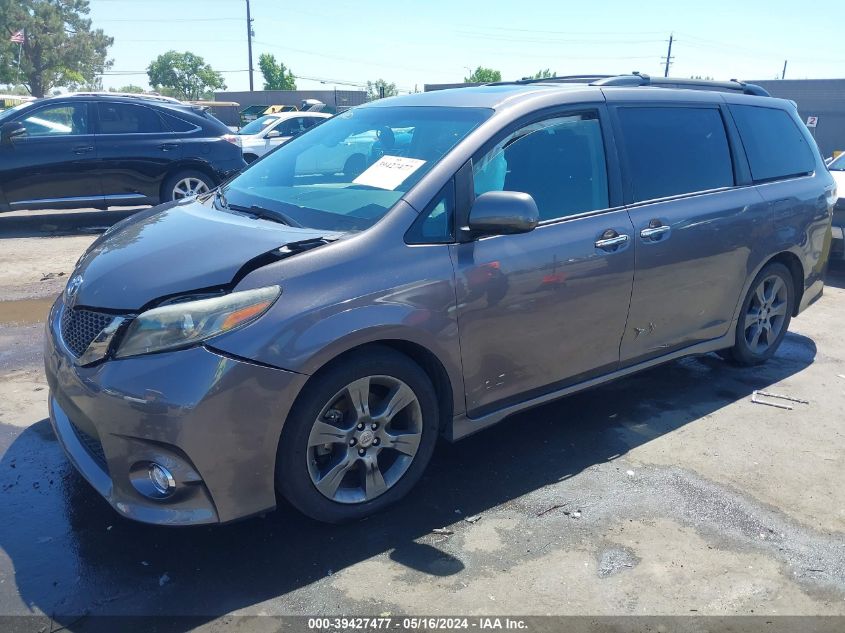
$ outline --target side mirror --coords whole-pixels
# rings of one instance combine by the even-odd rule
[[[276,129],[275,129],[268,131],[264,138],[270,139],[282,137],[282,133],[278,130]]]
[[[13,144],[15,139],[26,135],[26,129],[21,122],[8,122],[0,126],[0,144],[5,145]]]
[[[468,223],[468,227],[475,237],[497,235],[507,235],[531,232],[539,224],[539,214],[537,206],[532,196],[526,193],[510,191],[492,191],[480,195],[475,201],[470,210]]]

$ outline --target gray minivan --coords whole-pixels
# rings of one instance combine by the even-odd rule
[[[316,519],[335,522],[364,517],[404,497],[421,477],[440,435],[455,441],[523,409],[683,356],[716,352],[743,366],[764,362],[776,352],[792,318],[822,296],[836,186],[793,105],[748,84],[660,80],[634,75],[567,81],[522,81],[383,99],[342,113],[270,153],[213,193],[145,210],[111,228],[86,251],[50,314],[45,356],[52,426],[75,468],[125,517],[157,524],[180,525],[225,522],[273,509],[280,491],[296,508]],[[365,137],[363,168],[344,172],[303,169],[298,157],[316,153],[323,164]]]

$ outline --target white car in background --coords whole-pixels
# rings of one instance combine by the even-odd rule
[[[828,164],[828,168],[837,185],[838,199],[834,208],[832,223],[832,236],[831,259],[845,259],[845,153],[841,153]]]
[[[277,146],[313,127],[332,115],[319,112],[298,112],[294,111],[263,115],[240,129],[238,133],[241,142],[244,159],[249,164]]]

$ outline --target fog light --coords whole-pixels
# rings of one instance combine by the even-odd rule
[[[152,484],[156,491],[162,495],[166,495],[170,493],[174,490],[176,485],[173,476],[169,470],[158,463],[152,462],[149,467],[149,477]]]

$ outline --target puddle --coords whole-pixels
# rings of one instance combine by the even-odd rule
[[[5,325],[26,325],[38,323],[45,321],[55,297],[50,297],[46,298],[30,299],[7,301],[0,301],[0,326]]]

